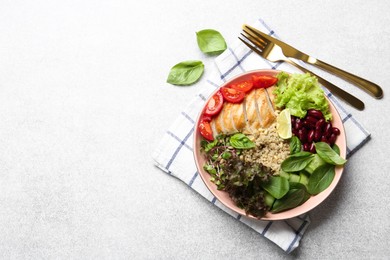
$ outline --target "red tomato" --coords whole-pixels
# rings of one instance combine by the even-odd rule
[[[278,79],[272,76],[262,75],[256,76],[258,75],[252,75],[253,84],[254,88],[267,88],[272,86],[277,83]]]
[[[198,127],[201,135],[206,139],[210,141],[214,140],[210,123],[207,118],[202,118],[200,121],[200,122]]]
[[[230,86],[231,88],[245,92],[249,92],[252,88],[253,86],[253,82],[251,81],[245,81],[235,84],[233,84]]]
[[[225,100],[232,103],[238,103],[242,101],[245,97],[245,92],[231,88],[226,87],[222,87],[221,90],[220,90]]]
[[[223,104],[223,97],[220,91],[217,91],[213,96],[208,102],[205,108],[204,115],[212,116],[218,114],[222,108]]]

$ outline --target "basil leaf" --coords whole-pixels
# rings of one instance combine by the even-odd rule
[[[315,143],[316,151],[319,156],[326,162],[335,165],[342,165],[346,163],[346,160],[339,156],[336,151],[331,148],[327,143],[323,142],[317,142],[319,143]]]
[[[313,158],[312,154],[308,152],[300,152],[290,156],[282,162],[281,167],[283,171],[288,172],[295,172],[303,170],[311,161]]]
[[[290,189],[290,191],[283,198],[275,200],[271,212],[274,213],[282,212],[283,211],[299,206],[306,197],[305,194],[305,190],[300,188],[296,189]]]
[[[236,133],[238,134],[234,134],[230,139],[230,145],[237,149],[248,149],[253,148],[255,147],[255,143],[250,140],[247,136],[241,133]]]
[[[296,136],[292,136],[291,140],[290,141],[290,154],[294,154],[300,152],[301,150],[301,143],[300,139]]]
[[[223,37],[218,31],[211,29],[207,29],[196,32],[198,46],[203,53],[210,54],[219,54],[226,50],[227,46],[225,41]]]
[[[172,67],[169,73],[167,80],[168,83],[175,85],[179,85],[183,86],[186,85],[190,85],[194,83],[199,80],[199,79],[203,73],[204,69],[204,65],[202,61],[192,60],[188,60],[190,61],[184,61],[179,63]]]
[[[332,147],[333,150],[339,155],[340,155],[340,149],[337,144],[334,144]]]
[[[261,185],[263,188],[265,190],[275,198],[278,199],[282,198],[289,190],[289,183],[287,179],[283,177],[276,176],[272,176],[268,182]]]
[[[330,185],[334,178],[335,174],[335,165],[326,164],[325,165],[319,166],[312,174],[309,179],[308,187],[308,191],[310,194],[315,195],[325,190]]]

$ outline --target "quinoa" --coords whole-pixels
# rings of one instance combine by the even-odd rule
[[[288,157],[290,153],[289,142],[279,137],[276,128],[276,120],[267,128],[263,129],[259,129],[258,132],[253,134],[250,138],[256,144],[255,148],[243,151],[242,159],[246,162],[254,162],[259,163],[265,166],[270,168],[276,174],[278,174],[281,168],[281,163]]]

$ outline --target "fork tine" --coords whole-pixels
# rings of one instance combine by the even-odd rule
[[[255,37],[259,37],[262,41],[266,42],[270,42],[265,38],[254,28],[250,26],[246,25],[242,26],[244,27],[243,29],[247,34],[249,30],[253,36],[253,34],[257,36]]]
[[[245,40],[241,39],[243,38],[238,37],[243,43],[253,51],[258,54],[258,55],[263,56],[261,51],[254,46],[250,44]],[[249,40],[248,37],[247,39]]]
[[[270,41],[253,28],[246,25],[245,25],[243,29],[244,32],[254,38],[260,41],[264,44],[266,45],[270,43]]]
[[[246,34],[241,33],[242,36],[249,41],[254,45],[262,49],[264,49],[267,44],[267,43],[264,42],[250,34],[245,32]]]

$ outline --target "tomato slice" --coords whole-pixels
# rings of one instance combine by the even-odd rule
[[[277,83],[278,79],[272,76],[262,75],[252,75],[253,85],[254,88],[267,88],[272,86]]]
[[[206,139],[210,141],[214,140],[210,123],[211,122],[207,120],[210,118],[202,118],[199,123],[198,129],[199,129],[201,135]]]
[[[205,108],[204,115],[212,116],[217,114],[221,111],[223,104],[223,97],[220,91],[217,91],[208,102]]]
[[[232,103],[238,103],[242,101],[245,97],[245,92],[235,89],[226,87],[222,87],[221,90],[220,90],[225,100]]]
[[[232,84],[230,87],[234,89],[239,90],[244,92],[248,92],[252,89],[253,85],[253,81],[243,81],[241,82],[236,84]]]

